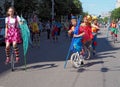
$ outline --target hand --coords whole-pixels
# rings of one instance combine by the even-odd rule
[[[78,37],[78,35],[74,34],[73,37]]]
[[[68,32],[68,35],[71,35],[72,33],[70,29]]]
[[[7,38],[7,34],[5,34],[5,38]]]
[[[73,37],[82,37],[81,33],[80,35],[78,35],[74,34]]]
[[[20,21],[19,24],[22,25],[23,23],[24,22]]]

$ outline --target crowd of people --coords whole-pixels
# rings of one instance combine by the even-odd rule
[[[5,63],[8,64],[10,61],[10,47],[12,43],[16,57],[16,62],[19,62],[20,58],[19,57],[19,53],[18,44],[21,43],[22,43],[21,32],[19,28],[20,28],[19,25],[20,24],[22,23],[21,19],[18,15],[14,14],[16,13],[14,7],[10,7],[7,12],[7,17],[5,19],[5,25],[6,23],[5,31],[5,37],[6,49],[5,47],[6,51],[6,59]],[[46,32],[47,34],[46,38],[49,39],[54,39],[52,40],[56,41],[58,40],[58,36],[60,36],[61,32],[61,30],[62,26],[60,22],[53,20],[52,19],[52,23],[49,19],[47,22],[43,22],[40,20],[39,19],[35,13],[33,14],[27,19],[28,25],[30,32],[31,38],[30,38],[32,42],[32,46],[39,46],[40,44],[40,36],[41,32]]]
[[[84,54],[83,44],[84,45],[88,44],[90,45],[91,43],[93,50],[93,55],[97,54],[96,53],[97,39],[98,30],[99,32],[100,28],[98,21],[98,18],[95,16],[88,15],[84,17],[83,18],[81,21],[82,22],[79,27],[78,32],[78,34],[75,34],[74,32],[76,28],[77,24],[77,17],[72,15],[71,17],[71,21],[67,20],[62,24],[61,22],[57,21],[54,20],[56,19],[52,19],[52,23],[50,20],[47,20],[47,22],[44,22],[38,18],[36,14],[32,14],[30,18],[29,16],[28,23],[28,25],[30,29],[32,43],[38,46],[40,45],[40,38],[41,32],[44,32],[44,30],[47,34],[46,38],[49,40],[49,39],[53,39],[53,41],[57,41],[59,36],[61,35],[61,30],[64,30],[66,37],[73,37],[75,38],[82,37],[82,38],[79,43],[82,43],[77,45],[79,45],[79,50],[80,54]],[[17,44],[22,42],[21,36],[20,33],[19,25],[21,22],[21,21],[20,17],[15,14],[15,9],[12,7],[10,7],[7,12],[7,17],[5,19],[6,26],[5,33],[6,51],[6,63],[7,65],[10,61],[10,47],[12,43],[14,50],[14,51],[16,55],[16,62],[19,62],[20,58],[19,57],[19,50]],[[110,25],[111,31],[111,35],[114,35],[116,38],[117,41],[117,35],[118,31],[117,26],[117,24],[120,30],[120,21],[118,21],[118,24],[113,20],[111,24]],[[83,64],[83,61],[82,62]]]
[[[71,37],[71,35],[75,38],[81,37],[82,38],[78,43],[80,44],[76,44],[79,46],[75,46],[80,48],[78,49],[77,50],[81,53],[79,54],[84,55],[84,51],[85,52],[83,48],[83,45],[88,45],[92,44],[93,49],[93,53],[95,56],[96,50],[95,49],[97,45],[97,33],[99,29],[100,29],[98,24],[97,17],[92,18],[92,16],[88,15],[89,16],[85,16],[83,19],[83,21],[80,25],[78,30],[78,34],[75,34],[74,32],[76,28],[77,22],[77,18],[73,16],[72,17],[71,21],[72,25],[71,29],[68,31],[68,33]],[[81,61],[81,64],[85,64],[82,62],[85,60]]]

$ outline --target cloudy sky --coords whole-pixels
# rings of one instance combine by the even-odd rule
[[[85,12],[89,12],[91,14],[98,15],[102,13],[104,13],[110,11],[114,9],[116,4],[116,0],[79,0],[82,2],[83,8]]]

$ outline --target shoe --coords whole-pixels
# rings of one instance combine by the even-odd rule
[[[93,51],[93,55],[96,55],[96,51]]]
[[[19,57],[16,57],[16,63],[18,63],[20,59]]]
[[[7,57],[5,63],[6,64],[10,63],[10,59],[11,58]]]

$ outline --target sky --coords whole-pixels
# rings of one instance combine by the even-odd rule
[[[100,15],[100,14],[108,12],[114,9],[116,4],[116,0],[80,0],[82,3],[83,8],[84,12],[88,12],[93,15]]]

